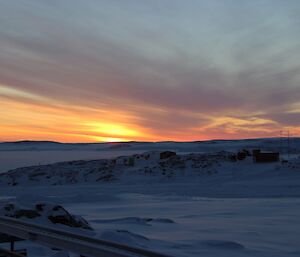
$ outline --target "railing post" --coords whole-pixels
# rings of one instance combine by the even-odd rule
[[[15,242],[13,238],[12,237],[10,244],[10,251],[14,252],[14,246]]]

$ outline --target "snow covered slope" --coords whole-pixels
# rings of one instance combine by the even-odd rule
[[[125,185],[148,185],[150,184],[163,187],[167,185],[168,188],[176,187],[175,191],[184,190],[185,193],[202,192],[206,196],[235,196],[239,195],[248,196],[253,196],[262,194],[265,196],[300,196],[300,158],[296,155],[287,163],[283,163],[279,162],[262,164],[254,163],[251,156],[241,161],[236,161],[231,158],[233,153],[227,152],[181,154],[162,159],[161,155],[166,152],[151,151],[146,153],[108,159],[89,161],[76,161],[29,167],[16,169],[0,175],[0,184],[2,187],[21,186],[50,186],[80,184],[103,185],[108,183],[118,184],[120,189]],[[149,191],[152,187],[146,187]]]
[[[283,140],[278,138],[272,138],[269,139],[235,140],[221,140],[190,142],[159,142],[155,143],[145,142],[107,143],[81,144],[67,144],[43,141],[42,142],[28,141],[0,143],[0,173],[13,169],[27,166],[51,164],[57,162],[61,162],[77,160],[88,160],[114,158],[120,156],[138,154],[149,151],[163,151],[170,150],[179,153],[211,153],[223,151],[236,151],[243,148],[258,148],[266,150],[287,152],[287,140]],[[300,138],[292,138],[290,141],[290,153],[300,153]]]

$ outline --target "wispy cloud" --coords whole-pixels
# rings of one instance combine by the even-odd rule
[[[286,127],[297,131],[297,115],[300,96],[300,39],[298,14],[300,5],[297,1],[245,1],[229,0],[225,5],[223,1],[193,0],[183,2],[178,0],[132,1],[93,1],[73,0],[59,1],[17,0],[19,1],[0,1],[0,92],[3,120],[0,125],[5,134],[1,140],[8,138],[19,138],[21,134],[29,138],[31,129],[38,137],[72,141],[88,141],[96,138],[112,140],[114,134],[116,139],[136,140],[190,140],[214,138],[269,136],[277,135],[279,130]],[[11,129],[21,125],[28,133],[19,133]],[[115,133],[108,133],[108,124]],[[93,124],[96,126],[85,126],[81,124]]]

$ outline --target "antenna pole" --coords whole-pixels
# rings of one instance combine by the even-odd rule
[[[290,134],[289,129],[287,133],[288,133],[288,160],[290,160]]]

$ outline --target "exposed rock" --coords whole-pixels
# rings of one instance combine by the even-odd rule
[[[238,152],[237,157],[238,160],[245,160],[247,155],[246,154],[244,151],[240,151],[242,152]]]
[[[171,158],[170,157],[178,155],[176,153],[176,152],[169,151],[165,151],[160,153],[160,157],[161,161],[163,159]]]
[[[38,211],[32,210],[20,209],[19,211],[18,209],[12,217],[16,218],[20,218],[24,217],[32,219],[38,217],[42,216],[37,212]]]
[[[79,216],[72,215],[60,205],[55,205],[44,203],[37,203],[32,209],[26,208],[20,208],[17,204],[9,203],[0,208],[0,215],[18,219],[21,218],[26,218],[33,219],[41,217],[42,218],[47,218],[51,223],[56,224],[61,224],[72,227],[87,229],[92,230],[91,226],[90,226],[86,220]]]

